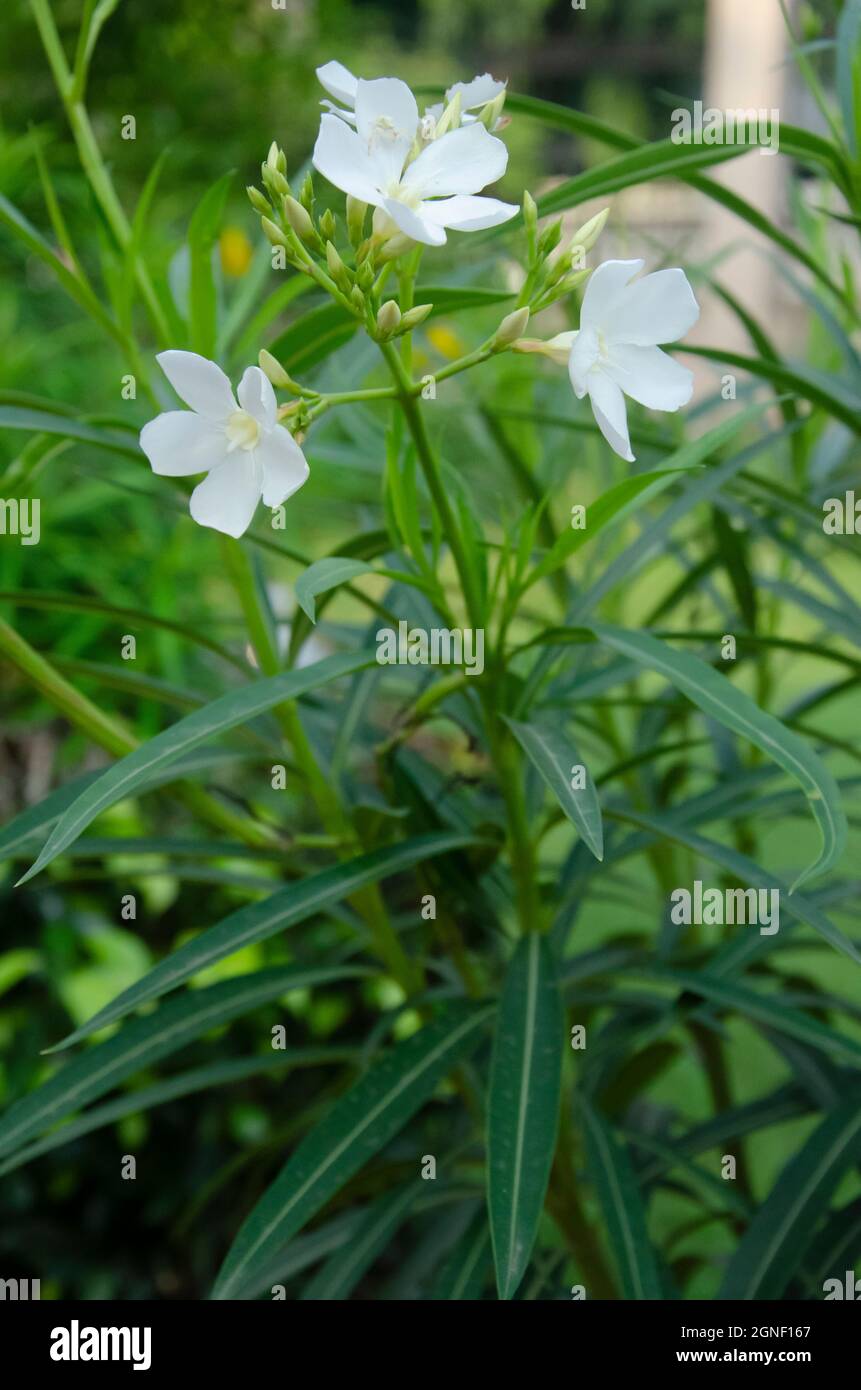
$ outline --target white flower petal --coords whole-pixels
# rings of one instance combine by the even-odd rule
[[[313,166],[334,186],[360,200],[377,206],[382,199],[375,180],[374,169],[368,157],[367,151],[356,132],[343,120],[331,114],[323,114],[312,158]]]
[[[498,94],[506,89],[507,83],[494,79],[490,73],[485,73],[466,83],[458,82],[448,89],[446,93],[446,101],[450,102],[459,91],[461,95],[461,110],[467,111],[484,105],[495,98]]]
[[[309,477],[309,468],[301,449],[287,429],[278,424],[273,431],[262,438],[255,452],[255,456],[262,469],[262,496],[264,504],[269,507],[278,506],[299,489]]]
[[[277,403],[272,384],[259,367],[251,366],[245,370],[237,391],[240,407],[253,417],[267,432],[272,430],[276,423]]]
[[[613,260],[603,263],[594,270],[586,286],[580,316],[581,328],[591,327],[603,332],[609,315],[628,283],[644,267],[644,260],[621,261]]]
[[[589,378],[589,395],[595,418],[604,437],[618,455],[627,461],[634,462],[634,456],[631,449],[627,421],[627,412],[623,392],[607,375],[600,371],[593,371]]]
[[[687,404],[693,395],[694,374],[656,346],[645,347],[614,343],[603,369],[630,398],[651,409],[672,412]]]
[[[579,335],[578,330],[561,332],[542,344],[542,353],[561,365],[570,365],[571,350]]]
[[[353,126],[357,123],[355,113],[352,109],[343,108],[328,100],[324,99],[320,104],[333,114]]]
[[[321,84],[330,95],[352,107],[355,101],[358,80],[345,66],[336,61],[331,61],[316,69],[316,75]]]
[[[483,188],[499,179],[507,168],[508,152],[504,143],[492,135],[478,122],[446,133],[426,147],[414,162],[408,166],[404,174],[403,183],[406,187],[419,190],[424,197],[479,193]]]
[[[144,426],[140,435],[140,445],[155,473],[164,476],[186,476],[207,471],[222,461],[227,455],[227,439],[221,426],[191,411],[173,411],[160,414]]]
[[[380,189],[387,189],[399,181],[418,129],[419,115],[415,98],[407,85],[398,79],[384,78],[371,81],[358,80],[355,104],[357,132],[375,172],[375,182]]]
[[[677,341],[685,335],[698,320],[700,311],[692,289],[683,270],[675,268],[651,273],[624,290],[615,300],[604,320],[604,332],[608,343],[621,342],[642,346],[650,346]]]
[[[583,327],[573,340],[568,361],[569,376],[576,395],[580,400],[589,390],[589,379],[600,358],[600,343],[597,331],[591,327]]]
[[[252,519],[261,495],[260,478],[261,470],[250,453],[244,451],[234,454],[218,466],[194,489],[190,499],[190,512],[193,519],[200,524],[237,538],[244,534]]]
[[[382,204],[384,211],[389,215],[401,232],[414,241],[433,246],[443,245],[446,241],[446,234],[443,228],[427,219],[424,214],[431,204],[427,203],[420,203],[417,209],[413,210],[394,198],[385,198]]]
[[[178,350],[169,350],[158,354],[156,359],[176,392],[184,402],[199,414],[213,420],[224,421],[237,408],[230,383],[223,371],[214,363],[196,353]]]
[[[422,206],[422,216],[427,220],[453,230],[470,231],[492,227],[508,221],[518,213],[519,207],[491,198],[462,194],[439,200],[426,202]]]

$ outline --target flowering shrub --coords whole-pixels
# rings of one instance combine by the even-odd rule
[[[167,267],[147,251],[155,180],[131,221],[119,203],[83,105],[100,9],[89,6],[71,70],[45,0],[31,1],[92,193],[110,237],[100,287],[66,235],[47,174],[49,236],[0,199],[0,224],[51,272],[122,358],[125,415],[108,399],[95,419],[37,394],[3,401],[0,424],[34,439],[6,473],[5,489],[43,489],[42,547],[58,544],[56,443],[110,457],[118,487],[142,487],[158,521],[135,535],[138,592],[111,586],[113,558],[94,553],[89,592],[7,587],[7,608],[96,614],[123,643],[107,663],[32,646],[21,621],[0,620],[0,643],[22,711],[35,696],[112,761],[80,766],[0,830],[11,901],[49,919],[97,863],[107,882],[104,910],[145,944],[82,1004],[70,946],[52,984],[58,1002],[29,1035],[0,1123],[0,1172],[45,1171],[76,1140],[112,1155],[111,1126],[240,1082],[255,1100],[253,1122],[194,1132],[129,1131],[125,1159],[174,1145],[177,1194],[159,1192],[157,1208],[208,1226],[211,1195],[227,1185],[226,1224],[197,1252],[194,1296],[520,1298],[815,1297],[861,1248],[856,1163],[859,1153],[857,1002],[842,991],[860,963],[845,853],[857,751],[841,722],[858,681],[854,531],[822,524],[822,507],[852,481],[859,417],[857,310],[843,239],[861,215],[858,85],[843,81],[829,137],[781,125],[780,150],[812,171],[807,204],[792,235],[703,172],[748,150],[748,141],[646,144],[556,104],[518,96],[484,73],[424,107],[399,78],[360,79],[336,61],[318,69],[324,100],[310,173],[292,177],[276,141],[248,193],[259,247],[247,284],[226,297],[215,262],[229,175],[191,209],[185,254]],[[823,360],[792,362],[708,269],[661,266],[661,254],[600,259],[618,190],[660,177],[683,178],[771,240],[832,336]],[[510,121],[597,136],[616,151],[598,167],[514,204],[487,193],[506,173]],[[721,292],[750,335],[750,355],[687,342],[705,296]],[[357,490],[357,531],[318,547],[322,515],[345,515],[336,480]],[[733,369],[693,406],[695,379],[676,351]],[[136,646],[153,629],[171,641],[169,669]],[[183,577],[167,597],[157,575],[169,549]],[[841,39],[858,46],[857,6],[848,5]],[[561,213],[607,199],[601,210],[565,223]]]

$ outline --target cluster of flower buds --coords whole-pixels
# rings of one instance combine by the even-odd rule
[[[528,190],[523,197],[523,218],[527,236],[528,254],[527,268],[530,306],[534,314],[568,294],[587,279],[590,273],[585,264],[586,254],[597,242],[609,215],[609,208],[603,209],[577,230],[565,250],[551,261],[551,256],[562,240],[562,218],[557,219],[538,232],[538,208]]]
[[[315,219],[313,181],[309,173],[296,197],[286,176],[286,158],[274,141],[261,168],[265,193],[253,185],[246,190],[250,201],[261,220],[261,228],[272,246],[281,248],[285,263],[317,280],[344,308],[362,321],[370,335],[378,341],[387,341],[417,327],[432,312],[432,304],[418,305],[403,313],[392,299],[376,310],[373,291],[379,272],[386,262],[414,247],[414,243],[381,227],[372,226],[367,235],[367,204],[349,195],[346,200],[346,231],[350,249],[341,252],[336,245],[338,222],[330,208]],[[282,369],[272,359],[268,365],[261,361],[262,368],[274,385],[290,389]]]

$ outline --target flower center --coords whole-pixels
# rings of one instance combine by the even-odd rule
[[[376,146],[393,143],[400,138],[401,133],[391,118],[385,115],[381,115],[374,120],[368,136],[368,142],[369,152]]]
[[[247,411],[239,409],[232,413],[227,422],[226,429],[230,452],[238,448],[245,450],[251,450],[255,448],[259,440],[260,434],[260,425]]]

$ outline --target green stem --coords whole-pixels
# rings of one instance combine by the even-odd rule
[[[322,771],[301,722],[296,701],[284,701],[273,710],[290,746],[297,766],[317,807],[326,831],[342,845],[342,857],[347,857],[362,849],[362,841]],[[238,541],[224,535],[220,540],[225,564],[240,601],[251,641],[261,670],[268,676],[276,675],[282,670],[273,633],[262,604],[254,573],[244,550]],[[409,960],[389,920],[378,885],[370,885],[354,894],[351,900],[368,925],[378,956],[408,995],[423,988],[422,972]]]
[[[30,0],[30,5],[76,144],[81,164],[117,242],[124,252],[129,252],[132,238],[131,227],[114,189],[111,179],[103,160],[83,101],[77,98],[75,81],[69,69],[49,5],[46,0]],[[132,259],[136,279],[159,337],[166,346],[170,341],[170,329],[146,268],[135,254]]]
[[[32,683],[57,710],[98,745],[117,757],[125,756],[137,748],[139,743],[122,724],[103,712],[68,682],[7,623],[0,618],[0,650]],[[273,847],[274,835],[250,822],[247,817],[236,813],[196,785],[189,783],[177,787],[176,794],[191,810],[214,827],[227,831],[243,843],[256,847]]]
[[[483,626],[483,605],[477,585],[442,478],[439,462],[428,435],[422,414],[415,397],[414,385],[397,352],[390,344],[381,344],[380,348],[398,388],[398,395],[432,499],[439,515],[457,567],[469,617],[475,627]]]

